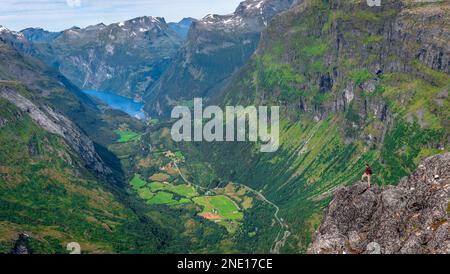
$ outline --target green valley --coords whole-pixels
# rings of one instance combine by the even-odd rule
[[[82,253],[234,254],[301,253],[384,253],[440,253],[448,242],[448,204],[444,204],[448,191],[448,156],[450,140],[450,9],[446,1],[383,0],[381,6],[368,6],[366,0],[244,0],[234,12],[224,15],[211,14],[199,20],[191,18],[168,24],[164,18],[145,16],[107,25],[101,24],[52,32],[31,28],[16,32],[0,26],[0,253],[68,253],[67,243],[80,243]],[[223,133],[226,141],[177,140],[172,137],[175,118],[170,117],[171,109],[178,105],[191,114],[182,128],[195,135],[195,127],[216,120],[214,109],[242,106],[277,107],[280,119],[269,119],[279,130],[279,146],[275,152],[265,153],[260,149],[268,140],[231,141],[241,131],[248,140],[251,125],[244,116],[244,125]],[[195,121],[194,98],[202,97],[203,109],[214,105],[211,115]],[[116,108],[93,93],[122,95],[123,108]],[[24,236],[30,244],[25,250],[15,247]],[[363,174],[370,175],[372,185],[360,182]],[[214,133],[220,132],[225,123],[214,124]],[[374,226],[392,229],[383,234]],[[265,126],[258,120],[258,135]]]

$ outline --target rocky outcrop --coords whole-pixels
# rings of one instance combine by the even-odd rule
[[[408,253],[450,253],[450,152],[425,159],[415,172],[408,177],[403,179],[397,186],[389,186],[382,188],[376,185],[368,188],[366,183],[360,183],[338,189],[332,201],[325,211],[323,220],[308,251],[315,254],[328,253],[381,253],[385,254]]]
[[[448,23],[450,11],[450,6],[431,5],[434,1],[422,1],[430,3],[430,5],[413,5],[405,0],[403,1],[404,8],[398,16],[393,27],[392,37],[397,46],[391,49],[402,59],[407,60],[411,58],[415,58],[428,67],[444,72],[450,73],[450,46],[448,42],[450,39],[450,28]],[[420,48],[415,45],[420,43]]]
[[[30,237],[28,234],[24,233],[20,233],[19,236],[14,245],[14,247],[11,251],[11,255],[12,254],[20,255],[33,254],[33,252],[30,246]]]
[[[104,177],[111,174],[111,170],[106,166],[96,152],[93,142],[70,120],[63,115],[54,111],[50,106],[38,106],[34,103],[18,93],[10,87],[0,87],[0,96],[16,106],[23,112],[27,113],[38,125],[49,132],[57,135],[63,138],[80,157],[86,162],[86,166],[97,173],[97,175]]]

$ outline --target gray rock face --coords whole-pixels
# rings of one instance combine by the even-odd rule
[[[0,117],[0,130],[2,128],[7,124],[8,120],[4,118]]]
[[[0,87],[0,96],[18,107],[22,111],[26,113],[40,126],[49,132],[57,135],[63,138],[81,158],[85,161],[87,166],[101,176],[106,176],[111,174],[111,170],[106,166],[96,152],[92,141],[87,136],[83,134],[73,122],[61,114],[57,113],[51,108],[47,106],[39,107],[35,104],[12,89],[5,87]]]
[[[367,187],[366,183],[360,183],[337,190],[334,198],[325,211],[323,220],[308,251],[313,254],[330,253],[341,253],[392,254],[443,253],[450,254],[450,152],[428,158],[420,165],[417,171],[405,178],[396,186],[388,186],[382,189],[377,186]]]
[[[402,9],[393,27],[392,38],[399,43],[397,47],[392,49],[396,54],[403,59],[408,58],[415,57],[423,64],[435,70],[450,73],[450,46],[448,42],[450,39],[450,30],[447,22],[449,14],[449,8],[442,8],[438,6],[426,5]],[[421,47],[412,51],[411,45],[415,42],[420,43]],[[403,5],[408,5],[409,1],[403,0]],[[432,1],[423,1],[427,3]]]
[[[11,254],[21,255],[32,254],[33,252],[30,246],[29,239],[30,241],[30,236],[24,233],[21,233],[15,243],[14,247],[11,252]]]

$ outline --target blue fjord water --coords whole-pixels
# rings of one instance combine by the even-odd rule
[[[133,99],[121,96],[110,92],[90,90],[83,90],[83,92],[89,95],[98,99],[114,109],[117,109],[123,111],[133,117],[140,119],[144,119],[146,116],[144,112],[142,111],[143,103],[134,101]]]

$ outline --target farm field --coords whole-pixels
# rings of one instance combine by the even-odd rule
[[[203,206],[203,210],[202,213],[212,213],[217,215],[221,217],[220,219],[234,220],[239,220],[243,219],[243,214],[238,206],[231,199],[224,195],[219,195],[217,196],[206,196],[196,197],[192,200],[197,204]]]
[[[130,182],[130,183],[136,191],[137,190],[138,190],[146,184],[147,183],[143,180],[142,180],[138,174],[135,174],[133,178]]]
[[[163,205],[171,207],[182,206],[188,204],[194,204],[198,206],[198,211],[197,215],[225,227],[229,233],[234,233],[243,220],[244,216],[243,210],[250,208],[252,199],[251,197],[245,196],[246,191],[236,191],[235,187],[231,184],[224,188],[218,188],[208,194],[199,194],[195,186],[186,184],[175,185],[171,183],[154,181],[155,182],[147,182],[143,180],[139,174],[135,174],[130,183],[133,188],[141,199],[145,200],[148,205]],[[241,205],[240,201],[247,201]],[[230,196],[226,195],[228,191]]]
[[[120,136],[116,142],[121,143],[125,143],[127,142],[139,140],[141,136],[141,134],[135,132],[130,130],[117,130],[114,132]]]

